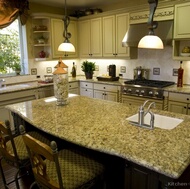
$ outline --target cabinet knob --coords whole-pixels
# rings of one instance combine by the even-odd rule
[[[102,87],[105,89],[106,89],[106,87]]]
[[[188,107],[183,107],[186,109]]]
[[[189,100],[189,98],[186,99]]]
[[[84,90],[87,91],[87,90],[88,89]]]

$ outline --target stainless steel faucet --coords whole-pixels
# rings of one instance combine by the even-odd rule
[[[144,110],[145,106],[149,101],[150,100],[148,100],[144,102],[144,104],[139,107],[138,116],[138,122],[130,122],[133,124],[138,126],[147,128],[152,129],[154,128],[154,114],[151,110],[151,107],[154,106],[155,106],[155,102],[150,103],[146,111]],[[149,113],[151,117],[150,118],[150,125],[144,123],[144,117]]]

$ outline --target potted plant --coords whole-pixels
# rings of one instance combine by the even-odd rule
[[[94,71],[95,71],[95,63],[94,62],[90,62],[86,60],[85,62],[84,60],[81,67],[83,72],[85,73],[86,79],[92,79]]]
[[[21,69],[21,64],[19,63],[15,63],[12,65],[12,69],[17,73],[15,74],[20,75]]]

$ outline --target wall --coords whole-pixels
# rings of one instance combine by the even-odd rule
[[[131,60],[121,59],[88,59],[91,61],[97,63],[95,64],[99,66],[99,71],[94,71],[94,76],[103,75],[104,75],[108,74],[107,70],[107,66],[111,64],[115,64],[116,66],[116,75],[118,76],[120,72],[120,68],[121,66],[125,66],[126,68],[126,72],[127,73],[123,74],[123,78],[129,79],[133,79],[133,69],[137,67],[138,66],[142,66],[143,68],[150,69],[149,78],[150,79],[157,80],[161,80],[172,81],[177,82],[177,76],[173,76],[173,69],[178,69],[180,65],[179,61],[176,61],[172,60],[172,48],[171,46],[167,46],[162,50],[154,50],[142,49],[138,49],[138,59]],[[43,79],[43,75],[47,74],[46,71],[46,67],[52,67],[52,70],[54,70],[54,66],[56,65],[58,60],[54,60],[56,61],[40,62],[34,62],[33,66],[38,68],[38,73]],[[84,74],[81,70],[81,62],[87,59],[64,60],[63,58],[63,62],[69,67],[68,70],[70,77],[71,75],[72,63],[75,62],[77,66],[77,74],[80,75],[84,75]],[[184,74],[184,84],[190,84],[190,62],[186,61],[187,62],[183,62]],[[160,75],[153,75],[153,68],[160,68]]]
[[[90,59],[94,62],[99,66],[99,71],[95,71],[94,76],[102,75],[104,74],[108,74],[107,70],[107,66],[111,64],[115,64],[117,69],[117,76],[119,75],[121,66],[126,66],[126,73],[122,77],[128,79],[133,79],[133,69],[138,66],[142,66],[144,68],[150,69],[149,79],[162,80],[172,81],[177,82],[177,77],[173,75],[173,69],[179,68],[179,62],[172,60],[172,47],[168,46],[163,50],[156,50],[138,49],[138,59],[134,60],[120,59]],[[32,53],[31,44],[28,44],[29,48],[29,54],[28,52],[29,60],[29,75],[31,68],[37,68],[37,75],[40,75],[41,79],[44,79],[44,75],[48,74],[46,71],[47,67],[51,67],[54,72],[54,66],[57,64],[58,60],[39,62],[35,62],[32,57]],[[64,58],[63,62],[69,66],[68,70],[69,76],[72,68],[72,63],[75,62],[77,66],[77,75],[85,75],[81,70],[81,63],[84,59],[65,60]],[[40,11],[59,14],[62,12],[62,9],[56,9],[48,7],[43,8],[34,4],[35,5],[31,5],[31,12],[36,12]],[[184,84],[190,84],[190,62],[183,62],[184,71]],[[153,68],[160,68],[160,75],[153,75]],[[31,31],[31,20],[29,19],[28,23],[27,32]],[[29,35],[28,38],[32,38]],[[48,73],[51,74],[53,73]]]

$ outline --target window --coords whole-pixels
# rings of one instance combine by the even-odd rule
[[[16,19],[12,24],[7,27],[0,30],[0,75],[15,75],[15,72],[18,70],[23,71],[21,72],[25,73],[24,69],[23,60],[23,42],[22,27],[24,26],[21,26],[19,19]]]

